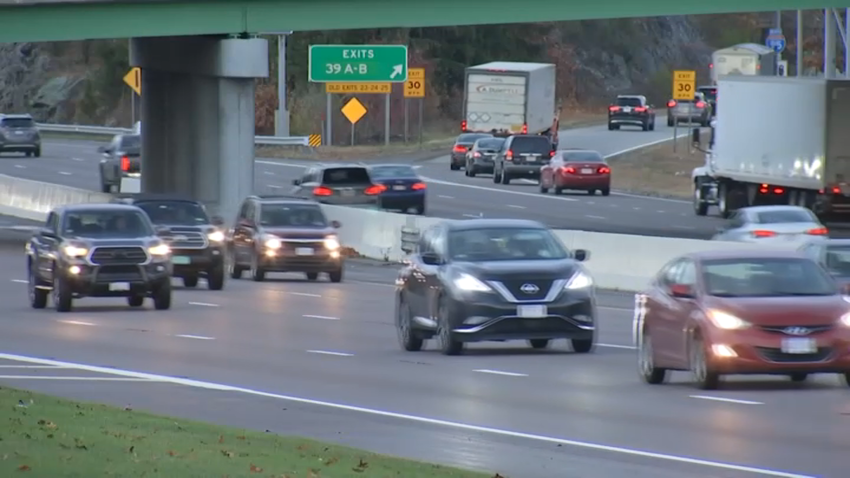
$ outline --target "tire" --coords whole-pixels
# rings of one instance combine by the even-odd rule
[[[414,209],[416,215],[424,215],[426,210],[426,207],[424,202],[421,204],[417,205]]]
[[[466,165],[466,175],[469,177],[474,177],[478,174],[474,166],[470,165]]]
[[[183,277],[182,280],[184,287],[189,288],[195,288],[198,284],[199,279],[197,275],[188,275],[190,276]]]
[[[690,368],[693,378],[694,384],[699,388],[705,390],[714,390],[718,388],[720,376],[711,369],[711,365],[708,360],[704,342],[700,337],[697,336],[691,339],[690,348]]]
[[[701,200],[702,193],[701,192],[701,188],[698,183],[694,183],[694,192],[693,203],[694,211],[697,216],[706,216],[707,214],[709,205]]]
[[[67,286],[66,280],[62,277],[56,274],[56,267],[54,264],[53,297],[54,305],[57,312],[70,312],[73,307],[73,298],[71,290]]]
[[[243,275],[244,269],[237,264],[235,252],[230,251],[228,256],[227,266],[229,270],[229,274],[232,279],[241,279]]]
[[[316,281],[318,278],[318,273],[314,272],[307,272],[305,274],[308,281]]]
[[[850,372],[846,372],[842,374],[839,375],[842,375],[844,382],[846,386],[850,387]]]
[[[587,189],[587,193],[590,197],[591,196],[595,195],[596,190],[592,189],[588,190]]]
[[[328,272],[328,276],[330,281],[333,283],[338,283],[342,282],[343,278],[343,271],[342,266],[339,270]]]
[[[609,123],[608,124],[608,129],[609,131],[613,131],[615,129],[613,124]]]
[[[209,290],[222,290],[224,286],[225,278],[224,264],[219,264],[207,271],[207,284]]]
[[[171,305],[172,289],[170,280],[166,280],[153,291],[153,296],[154,306],[156,310],[166,310],[170,309]]]
[[[641,334],[638,347],[638,369],[639,375],[646,383],[655,385],[664,383],[668,375],[668,370],[656,367],[654,363],[654,350],[652,346],[651,336],[644,331]]]
[[[673,118],[669,117],[667,119],[667,126],[669,127],[673,127],[674,125],[674,123]]]
[[[531,348],[541,350],[539,349],[544,349],[548,347],[551,340],[547,339],[531,339],[528,341]]]
[[[445,299],[441,298],[438,310],[438,327],[439,347],[442,354],[450,356],[459,355],[463,353],[464,346],[463,342],[456,340],[456,335],[451,329],[448,307],[445,303]]]
[[[549,188],[544,185],[544,183],[541,178],[540,183],[539,181],[540,186],[539,189],[540,193],[544,194],[548,193]]]
[[[256,252],[252,256],[252,260],[251,264],[250,273],[252,280],[256,282],[261,282],[265,280],[266,271],[260,264]]]
[[[399,343],[404,351],[415,352],[421,351],[424,341],[422,338],[412,326],[410,310],[406,302],[400,301],[397,307],[396,314],[396,326]]]
[[[563,194],[564,188],[557,186],[556,185],[553,189],[553,191],[555,195],[561,195]]]
[[[40,147],[35,150],[34,155],[36,158],[40,158],[41,156],[41,149]]]
[[[805,382],[808,377],[808,373],[794,373],[789,375],[789,377],[792,382],[799,383]]]
[[[38,279],[32,270],[30,265],[28,275],[28,293],[31,307],[35,309],[44,309],[47,304],[49,294],[48,290],[38,288],[39,283]]]
[[[495,169],[494,168],[493,179],[493,183],[498,184],[500,183],[502,179],[502,175],[501,172],[500,172]]]
[[[571,344],[572,348],[575,353],[591,353],[594,349],[594,338],[588,339],[570,339]]]
[[[602,196],[610,196],[610,189],[606,188],[607,189],[602,189],[601,192]]]
[[[652,121],[649,126],[649,130],[651,131],[655,131],[655,118],[653,118]]]
[[[642,127],[642,131],[649,131],[649,124],[648,122],[644,122],[641,127]]]
[[[450,164],[450,170],[455,171],[459,170],[460,168],[460,166],[456,164],[452,161]]]
[[[145,297],[142,295],[132,295],[127,297],[128,306],[133,307],[140,307],[143,305]]]
[[[502,172],[502,173],[500,176],[501,181],[500,182],[501,184],[506,185],[510,184],[511,178],[504,172]]]

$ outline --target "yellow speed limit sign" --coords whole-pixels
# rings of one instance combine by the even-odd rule
[[[672,98],[675,100],[691,100],[694,98],[696,78],[695,70],[678,70],[673,72]]]
[[[420,98],[425,96],[425,68],[408,68],[408,78],[404,85],[404,96],[407,97]]]

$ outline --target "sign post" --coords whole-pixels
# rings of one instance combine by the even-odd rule
[[[408,140],[409,128],[409,98],[418,98],[420,111],[418,128],[419,130],[420,144],[422,133],[422,115],[421,113],[424,101],[425,91],[425,68],[413,68],[408,70],[408,79],[405,83],[404,88],[404,95],[405,99],[404,108],[404,136],[405,144]]]
[[[350,145],[354,147],[355,141],[355,124],[369,111],[355,98],[351,98],[341,110],[343,114],[349,121],[351,125],[351,141]]]
[[[781,28],[771,28],[765,40],[765,45],[776,53],[776,74],[780,76],[786,76],[779,73],[781,62],[781,54],[786,47],[787,43]]]
[[[689,123],[690,123],[693,111],[693,101],[695,92],[696,74],[694,70],[677,70],[673,72],[672,95],[672,99],[676,101],[689,101],[688,114]],[[673,148],[675,153],[677,148],[678,136],[678,117],[674,117],[674,129]]]
[[[138,67],[132,67],[129,71],[123,78],[123,81],[131,88],[133,92],[131,95],[131,110],[132,124],[136,124],[136,96],[141,96],[141,69]]]

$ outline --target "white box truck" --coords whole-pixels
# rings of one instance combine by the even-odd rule
[[[719,78],[732,75],[747,76],[776,76],[777,57],[775,52],[767,46],[752,43],[736,44],[728,48],[717,50],[712,54],[712,61],[710,68],[712,83],[716,84]]]
[[[712,135],[705,166],[693,170],[694,206],[696,215],[705,215],[711,205],[717,205],[723,217],[728,217],[739,208],[756,205],[785,204],[810,208],[820,216],[850,213],[850,88],[850,79],[726,76],[718,80],[718,97],[724,104],[712,126]]]
[[[554,64],[537,63],[505,62],[498,61],[466,68],[465,79],[463,112],[464,116],[461,125],[461,132],[477,132],[505,136],[516,134],[537,134],[546,135],[557,144],[558,115],[555,92],[556,69]]]

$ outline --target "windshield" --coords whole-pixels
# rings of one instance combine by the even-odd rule
[[[476,148],[483,150],[499,150],[504,142],[506,140],[499,138],[489,138],[487,139],[481,139],[476,142]]]
[[[0,126],[4,127],[13,128],[32,128],[36,126],[33,120],[29,118],[4,118],[0,124]]]
[[[126,151],[133,151],[141,149],[141,140],[140,136],[136,135],[129,135],[127,136],[123,136],[121,140],[120,145],[121,150]]]
[[[835,275],[843,277],[850,277],[850,245],[843,245],[841,246],[830,246],[826,247],[826,251],[824,259],[824,264],[828,271]]]
[[[712,101],[716,99],[717,97],[717,89],[715,88],[708,88],[702,89],[701,87],[698,91],[702,93],[705,97],[708,100]]]
[[[291,227],[314,228],[324,228],[328,227],[327,221],[320,207],[314,204],[265,204],[261,206],[260,219],[260,224],[267,227]]]
[[[761,224],[794,223],[816,223],[818,222],[816,218],[810,211],[802,209],[782,209],[784,210],[779,210],[760,212],[756,214],[757,222]]]
[[[721,297],[771,297],[794,296],[818,296],[833,295],[837,293],[836,285],[820,266],[811,260],[799,258],[760,258],[758,259],[738,259],[712,260],[703,262],[703,276],[706,290],[709,295]]]
[[[642,102],[640,98],[632,97],[618,97],[616,103],[617,106],[638,107],[642,106]]]
[[[473,144],[476,140],[484,138],[489,138],[493,136],[486,134],[461,134],[456,141],[457,144]]]
[[[200,204],[188,201],[164,201],[153,201],[137,202],[136,205],[144,210],[154,224],[173,225],[183,225],[192,226],[209,224],[210,221],[204,208]]]
[[[376,166],[371,168],[371,176],[375,179],[398,178],[417,178],[418,176],[412,167],[405,165],[390,165],[386,166]]]
[[[562,154],[564,161],[571,162],[604,162],[604,160],[600,154],[595,152],[566,152]]]
[[[551,150],[551,143],[545,136],[530,136],[528,137],[515,137],[511,143],[510,148],[514,154],[548,154]]]
[[[546,229],[528,228],[489,228],[451,231],[448,236],[448,253],[452,260],[474,262],[522,260],[542,260],[565,259],[571,256],[552,233]]]
[[[116,211],[104,210],[86,210],[69,212],[65,216],[62,231],[62,236],[71,236],[95,238],[104,237],[143,237],[152,236],[153,232],[147,217],[143,213],[132,210],[120,210]]]

